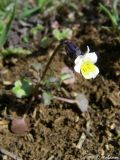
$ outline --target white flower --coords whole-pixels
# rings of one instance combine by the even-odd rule
[[[87,52],[83,55],[79,55],[75,60],[75,65],[74,70],[77,72],[82,74],[85,79],[89,79],[94,78],[98,75],[99,71],[98,67],[95,65],[94,65],[97,61],[97,56],[95,52],[90,52],[90,50],[88,46],[87,47]]]

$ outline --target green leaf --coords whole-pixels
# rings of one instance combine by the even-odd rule
[[[63,73],[62,75],[61,73],[60,80],[63,81],[67,79],[69,79],[73,76],[69,73]]]
[[[51,1],[52,0],[36,0],[36,4],[37,3],[35,7],[34,8],[30,8],[30,6],[26,5],[23,9],[23,11],[20,17],[23,18],[29,17],[34,14],[38,12],[44,11],[46,8],[47,5],[49,8]]]
[[[29,79],[25,78],[24,78],[20,80],[17,80],[14,84],[14,86],[11,90],[14,95],[18,98],[21,98],[29,96],[32,92],[32,83]]]
[[[45,48],[46,48],[50,45],[52,41],[49,37],[45,36],[41,39],[40,46],[40,47]]]
[[[9,5],[14,1],[10,0],[3,0],[5,1],[1,0],[0,1],[0,12],[3,11],[4,12],[8,10],[9,10]],[[8,7],[8,8],[7,9],[7,7]]]
[[[63,29],[62,34],[63,39],[68,38],[70,35],[71,37],[72,31],[72,30],[68,28],[64,28],[66,29]]]
[[[42,64],[40,63],[35,62],[31,64],[32,68],[33,68],[37,71],[39,72],[42,68]]]
[[[26,7],[24,8],[22,13],[21,13],[20,17],[23,18],[29,17],[40,10],[41,7],[39,6],[37,6],[33,8]]]
[[[60,78],[60,82],[66,84],[66,85],[71,84],[73,84],[75,82],[75,78],[74,74],[72,70],[66,66],[67,67],[63,67],[61,71]]]
[[[99,5],[101,11],[103,11],[108,17],[111,21],[112,25],[114,28],[118,26],[118,18],[119,20],[118,16],[119,17],[117,12],[117,8],[116,5],[118,4],[113,4],[113,12],[111,11],[105,6],[101,3]]]
[[[22,37],[22,41],[25,43],[29,43],[29,36],[27,35],[25,35]]]
[[[43,92],[42,99],[43,99],[43,103],[46,105],[50,105],[51,103],[51,101],[53,97],[51,93],[47,92]]]
[[[62,32],[59,31],[59,29],[54,29],[52,33],[53,33],[53,35],[58,41],[62,40]]]
[[[14,55],[21,56],[25,55],[29,55],[32,53],[30,52],[32,51],[28,50],[18,47],[19,48],[13,48],[3,49],[0,51],[0,55],[3,56]]]
[[[37,4],[42,8],[46,6],[49,0],[37,0]]]
[[[58,29],[54,29],[52,33],[54,37],[55,38],[59,41],[63,40],[67,38],[71,37],[72,33],[72,30],[68,28],[66,28],[61,31]]]
[[[35,35],[39,33],[37,32],[40,32],[44,30],[44,26],[40,24],[36,24],[38,25],[34,27],[30,30],[30,34],[34,36]]]
[[[4,25],[2,21],[0,24],[0,37],[2,34],[4,29]]]
[[[1,23],[0,28],[0,48],[2,48],[6,41],[9,30],[10,30],[11,24],[13,20],[15,15],[16,1],[17,0],[10,1],[12,0],[6,0],[4,1],[0,0],[0,25]]]

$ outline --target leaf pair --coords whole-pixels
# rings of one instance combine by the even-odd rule
[[[66,28],[61,31],[58,29],[54,29],[52,33],[54,37],[55,38],[59,41],[66,39],[69,39],[72,35],[72,30],[68,28]]]
[[[16,81],[13,88],[12,89],[12,93],[16,95],[17,98],[21,98],[29,96],[32,92],[32,83],[29,79],[25,78],[24,78],[20,80],[18,80]]]

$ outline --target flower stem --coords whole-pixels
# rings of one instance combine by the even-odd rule
[[[48,62],[42,74],[41,79],[42,80],[43,80],[47,72],[47,70],[48,70],[51,63],[58,50],[59,50],[61,46],[61,42],[55,49],[53,52],[53,53]]]

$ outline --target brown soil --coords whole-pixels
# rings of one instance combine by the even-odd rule
[[[39,100],[34,103],[27,117],[30,126],[28,132],[23,135],[18,135],[11,132],[9,128],[11,122],[7,120],[8,123],[4,123],[0,124],[0,147],[5,149],[16,155],[24,160],[85,160],[101,158],[109,157],[116,157],[120,158],[120,141],[117,137],[120,133],[120,92],[119,88],[120,78],[120,61],[119,57],[120,43],[120,38],[112,31],[97,27],[95,25],[88,22],[83,24],[77,31],[76,35],[71,41],[85,51],[87,45],[98,54],[98,66],[100,70],[99,76],[93,80],[86,80],[81,76],[77,74],[75,83],[71,86],[66,86],[62,85],[60,90],[55,89],[55,87],[48,89],[58,96],[70,98],[73,97],[74,93],[84,93],[88,98],[90,107],[87,113],[83,113],[78,109],[76,105],[64,103],[59,101],[53,101],[50,106],[45,106]],[[35,84],[37,76],[35,71],[30,66],[34,61],[39,62],[45,65],[48,59],[48,54],[55,45],[53,42],[52,46],[47,49],[43,50],[38,49],[37,54],[31,56],[19,58],[13,57],[6,58],[1,60],[0,69],[1,82],[0,87],[1,88],[0,95],[0,109],[1,115],[12,116],[22,116],[27,107],[28,99],[19,100],[12,96],[10,92],[13,82],[21,77],[21,75],[25,75],[31,78]],[[66,65],[70,67],[70,63],[67,62],[64,47],[63,47],[55,57],[50,67],[48,75],[53,74],[58,77],[62,68]],[[77,147],[79,141],[82,135],[85,135],[85,140],[80,148]],[[11,159],[8,155],[7,160]],[[31,49],[35,50],[35,46]],[[5,84],[9,81],[9,85]],[[63,93],[63,89],[67,91]],[[1,153],[1,160],[3,156]],[[2,117],[0,121],[3,121]],[[25,47],[31,47],[31,43],[30,46]]]

